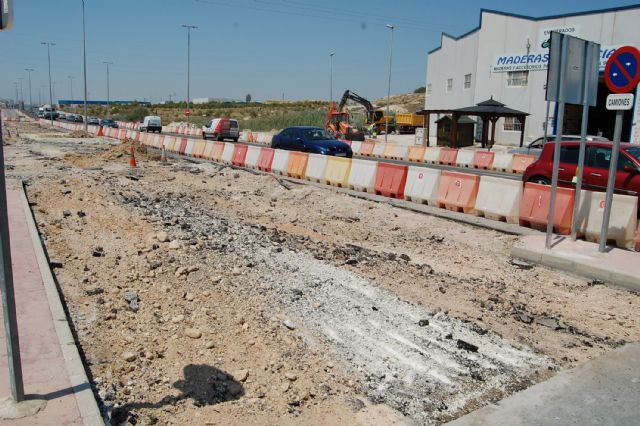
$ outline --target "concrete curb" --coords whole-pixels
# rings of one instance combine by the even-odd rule
[[[65,361],[68,376],[71,383],[84,426],[101,426],[105,425],[96,401],[72,333],[53,277],[46,257],[44,252],[38,231],[36,227],[33,215],[29,205],[24,185],[22,182],[20,195],[32,244],[38,264],[59,342]]]

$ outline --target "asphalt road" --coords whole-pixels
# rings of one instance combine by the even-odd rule
[[[374,157],[354,155],[354,158],[373,161],[382,161],[390,163],[411,166],[416,166],[442,170],[462,172],[482,176],[490,176],[514,180],[522,180],[522,175],[491,170],[486,170],[445,165],[412,162],[403,160],[398,160]],[[187,136],[169,132],[164,132],[161,134],[171,136],[193,138],[193,136]],[[241,142],[237,142],[243,144],[261,147],[270,146],[261,143]],[[226,140],[225,142],[233,142]]]

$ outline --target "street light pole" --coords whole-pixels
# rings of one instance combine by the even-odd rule
[[[82,0],[82,17],[83,39],[83,68],[84,90],[84,128],[85,132],[88,132],[88,125],[87,120],[88,116],[87,93],[87,84],[86,61],[86,43],[85,20],[85,0]]]
[[[335,52],[331,52],[330,55],[330,104],[334,103],[333,102],[333,91],[332,87],[333,81],[333,57],[335,54]]]
[[[388,77],[388,84],[387,103],[386,108],[385,131],[385,143],[387,142],[389,130],[389,116],[390,112],[389,111],[390,95],[391,73],[392,64],[393,48],[394,26],[390,24],[386,24],[386,27],[391,30],[391,41],[389,62]]]
[[[50,106],[51,110],[50,114],[51,124],[53,126],[54,117],[53,110],[53,93],[51,77],[51,66],[50,47],[56,45],[55,43],[47,42],[41,42],[42,45],[46,45],[47,47],[48,59],[48,68],[49,82],[50,102]]]
[[[197,29],[198,27],[196,26],[183,24],[182,27],[187,28],[188,34],[188,49],[187,72],[187,104],[186,108],[188,112],[190,109],[190,33],[192,29]],[[189,125],[190,119],[190,114],[187,114],[187,122]]]
[[[109,74],[109,65],[111,65],[114,63],[105,61],[102,63],[106,64],[107,82],[107,116],[110,117],[110,93]]]
[[[23,88],[22,81],[23,83],[23,78],[18,78],[19,82],[20,90],[20,100],[19,104],[21,109],[24,110],[24,103]]]
[[[71,76],[68,76],[70,83],[70,100],[73,101],[73,84],[72,82],[75,77]]]
[[[31,72],[35,70],[34,69],[28,68],[27,68],[23,70],[27,71],[28,75],[29,95],[29,103],[31,111],[33,108],[32,101],[32,97],[31,78]]]

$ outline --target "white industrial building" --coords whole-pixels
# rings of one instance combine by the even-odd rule
[[[425,110],[444,110],[468,107],[492,98],[504,103],[507,107],[529,113],[525,123],[524,142],[528,142],[543,135],[546,110],[545,89],[549,54],[548,43],[552,30],[561,32],[601,44],[601,76],[598,88],[598,106],[590,110],[588,130],[590,134],[602,133],[611,139],[615,113],[605,110],[605,100],[608,90],[604,84],[602,74],[607,59],[616,48],[626,45],[640,46],[640,5],[631,6],[536,18],[483,9],[480,13],[480,23],[478,27],[458,37],[443,33],[441,39],[441,46],[428,53]],[[511,117],[498,120],[495,134],[497,143],[516,146],[520,141],[520,123],[517,118]],[[636,95],[636,107],[625,114],[623,139],[640,144],[640,109]],[[581,106],[567,105],[564,124],[565,134],[579,134],[581,122]],[[555,131],[556,106],[553,102],[550,109],[549,132]],[[429,128],[434,129],[438,115],[431,114]],[[476,139],[480,138],[481,124],[480,120],[475,129]],[[435,141],[435,132],[431,132],[431,142]]]

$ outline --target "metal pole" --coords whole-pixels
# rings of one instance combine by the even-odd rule
[[[23,83],[23,78],[18,78],[20,87],[20,107],[23,111],[24,109],[24,103],[23,88],[22,81]]]
[[[551,101],[547,101],[546,111],[545,120],[544,131],[544,135],[543,144],[547,142],[548,130],[548,126],[550,110],[550,105]]]
[[[17,82],[16,82],[14,82],[13,85],[14,85],[15,93],[15,98],[14,107],[19,104],[18,84]]]
[[[107,78],[107,117],[110,117],[110,92],[109,73],[109,65],[113,64],[114,63],[110,62],[103,61],[104,64],[106,64]]]
[[[73,100],[73,86],[72,81],[74,77],[72,76],[68,76],[70,83],[70,95],[72,102]]]
[[[191,29],[195,29],[199,27],[196,26],[183,24],[182,27],[187,28],[188,34],[188,49],[187,72],[187,99],[186,108],[188,112],[190,109],[190,33]],[[187,116],[187,123],[190,124],[190,114],[186,114]]]
[[[32,100],[32,95],[31,76],[31,72],[35,70],[34,69],[28,68],[24,70],[28,72],[29,96],[29,99],[30,103],[29,103],[31,111],[33,109]]]
[[[611,209],[615,185],[615,181],[619,154],[623,115],[624,111],[618,110],[616,113],[616,118],[615,122],[613,146],[610,163],[605,203],[600,236],[599,247],[599,252],[604,253],[606,248]]]
[[[49,82],[50,102],[50,106],[51,110],[50,114],[51,124],[53,126],[54,117],[53,110],[53,93],[51,77],[51,67],[50,50],[50,46],[55,45],[55,43],[45,42],[40,43],[47,46],[48,60],[48,70]]]
[[[564,111],[565,107],[564,96],[565,62],[568,52],[568,44],[564,37],[561,49],[561,54],[559,60],[561,73],[558,85],[559,89],[558,91],[560,100],[558,107],[558,116],[556,117],[557,123],[556,128],[557,128],[555,140],[553,163],[551,189],[550,194],[549,209],[547,219],[547,224],[545,245],[546,249],[550,249],[552,236],[554,225],[554,220],[555,201],[557,189],[559,169],[560,158],[561,138],[563,130]]]
[[[390,94],[391,74],[392,62],[393,48],[393,44],[394,26],[390,24],[386,24],[386,27],[391,30],[391,41],[389,62],[388,77],[388,84],[387,103],[386,108],[385,131],[385,143],[387,142],[389,130],[389,112]]]
[[[87,120],[88,116],[87,89],[87,84],[86,61],[86,42],[85,19],[85,2],[86,1],[82,0],[82,17],[83,39],[83,68],[84,90],[84,128],[85,132],[88,132],[88,125]]]
[[[0,118],[0,249],[2,258],[0,276],[0,288],[2,295],[2,304],[9,371],[11,392],[15,402],[20,402],[24,400],[24,391],[16,310],[10,246],[10,240],[7,209],[2,132],[2,123]]]
[[[333,57],[335,53],[336,52],[331,52],[330,55],[330,104],[334,103],[333,102],[333,97],[332,99],[333,92],[332,88],[333,78]]]

